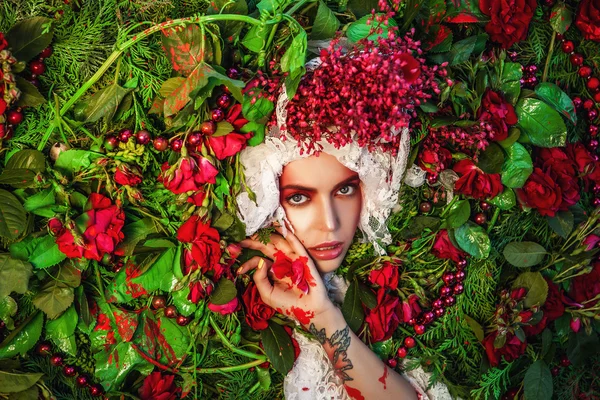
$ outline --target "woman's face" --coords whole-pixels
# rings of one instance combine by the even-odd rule
[[[351,244],[359,222],[362,205],[362,195],[358,174],[344,166],[332,155],[322,153],[318,156],[312,156],[291,162],[284,167],[280,179],[280,201],[294,229],[296,235],[302,242],[321,273],[335,271],[340,265]]]

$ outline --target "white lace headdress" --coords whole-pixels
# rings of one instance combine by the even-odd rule
[[[286,134],[285,128],[287,117],[286,108],[289,100],[284,87],[278,98],[276,109],[277,126],[273,126],[262,144],[244,149],[240,155],[240,160],[245,169],[247,187],[256,195],[256,203],[250,199],[248,192],[244,191],[237,196],[238,215],[246,226],[246,235],[250,236],[260,229],[277,222],[285,228],[286,214],[280,203],[279,178],[285,165],[291,162],[312,155],[307,153],[301,154],[296,140]],[[323,152],[335,156],[341,164],[358,173],[362,187],[363,204],[360,218],[359,227],[364,235],[364,240],[372,242],[379,254],[386,254],[383,245],[391,243],[391,236],[386,225],[386,221],[391,211],[398,203],[398,196],[402,180],[406,170],[408,157],[410,150],[410,138],[408,129],[404,128],[401,132],[392,132],[401,135],[400,145],[396,157],[379,150],[371,152],[365,147],[361,147],[354,141],[338,149],[324,139],[319,142]],[[412,167],[404,180],[411,186],[418,186],[424,182],[424,173],[417,167]],[[321,61],[318,57],[305,64],[308,71],[318,67]]]

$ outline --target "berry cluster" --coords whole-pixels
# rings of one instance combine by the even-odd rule
[[[176,323],[181,326],[185,326],[188,325],[192,318],[191,317],[187,317],[178,313],[177,308],[173,305],[166,305],[167,300],[166,300],[165,296],[158,295],[153,297],[152,302],[152,308],[157,310],[164,309],[164,313],[165,317],[172,319],[176,319]]]

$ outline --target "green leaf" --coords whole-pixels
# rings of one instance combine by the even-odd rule
[[[25,149],[17,152],[12,155],[8,160],[6,164],[6,169],[27,169],[32,171],[36,173],[40,172],[44,172],[46,168],[46,159],[44,155],[40,151],[36,150],[29,149]]]
[[[441,223],[440,219],[436,217],[424,216],[418,216],[411,219],[409,225],[403,229],[400,233],[401,238],[406,239],[410,239],[415,238],[421,236],[426,229],[428,229],[432,231],[436,231],[439,227]]]
[[[517,101],[521,92],[520,80],[523,76],[521,63],[504,62],[503,65],[502,70],[500,90],[503,92],[505,100],[511,104],[514,105]]]
[[[596,333],[592,332],[590,335],[586,334],[585,330],[581,329],[578,333],[570,332],[567,344],[567,355],[569,360],[577,367],[584,365],[585,361],[593,357],[600,352],[600,342]]]
[[[543,356],[547,355],[549,350],[550,350],[553,340],[553,335],[551,330],[547,328],[546,327],[542,333],[542,348],[541,355]]]
[[[460,247],[460,248],[476,258],[484,258],[488,257],[491,247],[490,240],[484,228],[470,221],[455,230],[454,233],[457,243]]]
[[[159,339],[162,335],[162,339],[157,341],[163,348],[163,353],[170,353],[164,356],[160,359],[164,362],[168,362],[167,358],[171,359],[171,362],[183,359],[187,354],[190,338],[189,339],[187,328],[179,326],[172,320],[161,316],[159,325],[160,331]]]
[[[435,62],[449,62],[450,66],[454,66],[468,60],[472,54],[477,55],[483,51],[488,38],[488,34],[480,34],[478,35],[469,37],[454,43],[451,50],[449,52],[431,55],[430,58]]]
[[[471,210],[470,204],[468,200],[461,200],[452,204],[446,219],[446,223],[448,228],[457,228],[461,226],[467,222],[470,216]]]
[[[300,32],[295,35],[290,45],[280,60],[282,72],[292,72],[303,67],[305,63],[305,59],[307,44],[307,36],[305,31],[301,30]]]
[[[362,17],[370,15],[372,9],[378,9],[378,0],[349,0],[347,3],[347,8],[357,17]],[[415,0],[418,6],[423,2]],[[407,10],[412,10],[412,9],[407,6]]]
[[[494,143],[490,143],[490,145],[480,154],[479,159],[477,166],[487,174],[491,174],[500,173],[502,169],[505,159],[504,153],[502,149],[499,145]]]
[[[274,109],[274,103],[264,97],[256,95],[252,97],[248,95],[244,95],[242,105],[242,112],[245,118],[251,121],[263,124],[266,123],[270,115]],[[253,105],[252,103],[252,99],[256,99]]]
[[[62,172],[70,175],[88,168],[96,158],[102,157],[102,154],[93,152],[91,151],[75,149],[71,149],[66,151],[61,152],[55,164],[55,168],[60,169]]]
[[[532,144],[541,147],[563,147],[566,145],[567,131],[565,124],[559,113],[544,102],[540,100],[532,98],[522,98],[517,104],[515,110],[518,117],[518,122],[517,126],[521,128],[524,133],[526,133]]]
[[[2,205],[0,208],[0,236],[12,240],[17,239],[23,233],[26,228],[26,213],[23,207],[17,198],[11,193],[3,189],[0,189],[0,204]]]
[[[577,121],[577,117],[574,104],[570,97],[555,84],[548,82],[542,82],[535,87],[535,93],[543,100],[551,106],[558,112],[568,119],[572,123],[576,125]]]
[[[95,122],[105,116],[107,121],[111,121],[125,95],[131,91],[130,89],[125,89],[115,84],[100,89],[100,90],[90,97],[87,106],[83,112],[86,124],[87,123]]]
[[[18,60],[24,62],[28,62],[40,54],[43,50],[49,46],[52,41],[53,35],[53,23],[49,18],[41,17],[33,17],[16,23],[6,34],[6,38],[13,56]]]
[[[351,283],[345,295],[342,307],[342,313],[348,325],[355,333],[359,332],[360,328],[362,325],[365,317],[359,293],[360,289],[359,288],[358,282],[355,278]]]
[[[264,24],[259,25],[255,25],[250,28],[242,40],[242,45],[252,52],[257,53],[261,51],[266,44],[267,39],[271,31],[271,26]]]
[[[467,315],[464,315],[464,319],[474,334],[478,341],[482,342],[484,339],[484,331],[480,324],[471,317]]]
[[[54,320],[49,320],[46,325],[46,338],[50,340],[63,351],[73,356],[75,356],[77,352],[74,334],[79,317],[74,307],[75,306],[70,306],[61,316]]]
[[[179,313],[185,316],[189,316],[193,314],[197,309],[197,305],[192,302],[188,299],[190,292],[189,286],[186,286],[182,289],[171,293],[173,303],[176,307]]]
[[[172,77],[174,78],[170,78],[163,82],[159,91],[159,94],[163,97],[169,97],[173,91],[174,91],[178,88],[186,81],[186,77]]]
[[[367,21],[373,17],[369,14],[362,17],[358,20],[350,24],[346,30],[346,35],[351,42],[357,42],[360,40],[368,37],[369,40],[376,41],[377,37],[387,37],[390,26],[396,27],[398,25],[394,19],[390,19],[388,26],[381,25],[382,30],[382,34],[372,33],[373,24],[367,26]],[[375,15],[381,15],[380,13]]]
[[[370,288],[366,285],[359,281],[358,282],[359,288],[358,293],[361,301],[367,308],[372,309],[377,306],[377,300],[375,295]]]
[[[237,290],[233,282],[225,278],[220,279],[210,297],[210,302],[216,305],[222,305],[226,304],[232,300],[237,296]]]
[[[8,253],[0,254],[0,299],[14,292],[21,294],[27,293],[29,279],[32,274],[32,267],[30,263],[13,258]]]
[[[4,359],[13,357],[19,353],[23,355],[35,345],[41,334],[44,319],[43,314],[38,312],[30,321],[25,324],[23,324],[7,337],[0,345],[0,359]]]
[[[41,310],[51,319],[55,319],[60,315],[73,303],[74,297],[74,289],[57,280],[50,278],[48,282],[44,285],[40,291],[33,299],[33,303],[37,308]]]
[[[543,360],[537,360],[530,366],[525,374],[524,381],[524,391],[526,399],[547,400],[552,400],[553,388],[552,376],[549,368]]]
[[[567,238],[573,229],[574,225],[574,214],[570,211],[558,211],[554,217],[546,217],[549,225],[553,230],[557,234],[565,239]]]
[[[153,220],[149,216],[142,219],[124,226],[122,230],[125,239],[119,244],[119,250],[123,250],[125,256],[132,255],[138,242],[146,238],[147,235],[154,233],[158,233],[158,231]]]
[[[229,0],[215,0],[210,2],[206,13],[207,15],[226,14],[235,14],[248,15],[248,7],[245,0],[227,1]],[[244,22],[234,21],[218,21],[217,24],[219,27],[221,37],[225,40],[229,42],[238,37],[244,25]]]
[[[258,379],[261,389],[266,390],[270,389],[271,383],[271,377],[270,373],[269,368],[265,368],[257,367],[256,370]]]
[[[177,262],[176,257],[178,254],[176,247],[172,247],[162,253],[150,267],[138,277],[132,278],[128,281],[132,284],[140,285],[148,292],[152,292],[159,289],[168,292],[172,290],[178,282],[173,273],[173,265]]]
[[[163,249],[175,247],[177,246],[171,241],[167,239],[159,238],[155,239],[151,239],[144,241],[143,246],[147,247],[156,248],[165,248]]]
[[[14,330],[14,322],[12,318],[16,313],[18,309],[18,306],[15,300],[10,296],[6,295],[6,296],[0,298],[0,320],[5,321],[6,327],[10,330]]]
[[[94,354],[95,364],[95,376],[100,382],[106,390],[119,386],[124,380],[130,371],[134,370],[138,371],[143,375],[149,375],[154,366],[144,359],[134,348],[130,342],[120,342],[110,350],[100,351]]]
[[[60,251],[53,236],[47,235],[43,237],[43,239],[36,243],[28,260],[35,268],[40,269],[46,268],[57,264],[65,259],[66,255]]]
[[[570,8],[566,4],[562,2],[557,2],[553,7],[550,14],[550,24],[554,31],[560,34],[564,34],[569,28],[572,22],[572,12]]]
[[[508,137],[501,141],[496,142],[505,149],[509,149],[515,142],[517,142],[520,137],[521,133],[519,129],[515,127],[510,127],[508,133]]]
[[[55,197],[53,188],[48,188],[39,192],[32,196],[30,196],[26,199],[23,205],[26,212],[33,212],[38,209],[44,207],[55,204]]]
[[[501,210],[508,210],[512,208],[516,205],[516,197],[513,190],[509,188],[505,188],[503,192],[492,199],[488,200],[488,204],[489,203],[497,207]]]
[[[21,92],[19,99],[16,104],[17,106],[22,107],[36,107],[46,102],[46,100],[39,91],[36,86],[31,83],[20,76],[16,76],[16,80],[17,86]]]
[[[191,99],[191,94],[194,90],[198,90],[206,85],[210,76],[216,73],[213,68],[203,62],[195,67],[184,81],[167,96],[164,103],[164,116],[167,117],[174,115],[185,107]]]
[[[327,6],[323,1],[319,1],[319,5],[317,10],[317,14],[312,28],[311,35],[311,40],[321,39],[325,39],[332,38],[335,34],[340,24],[339,20],[337,18],[333,12]]]
[[[224,136],[234,131],[234,127],[228,122],[226,121],[222,121],[218,123],[217,122],[217,126],[216,130],[212,136],[217,137]]]
[[[242,133],[254,132],[254,134],[247,142],[248,146],[255,146],[259,144],[263,143],[265,135],[265,125],[252,121],[250,121],[244,125],[241,129]]]
[[[191,74],[196,68],[200,64],[204,62],[212,62],[213,54],[212,46],[208,40],[204,40],[204,50],[202,46],[203,39],[200,27],[196,24],[190,24],[183,27],[178,27],[164,31],[162,38],[163,49],[173,68],[173,70],[187,76]]]
[[[524,302],[526,308],[530,308],[535,305],[541,306],[545,303],[548,293],[548,285],[541,274],[538,272],[524,272],[519,275],[513,283],[512,288],[524,288],[528,289]]]
[[[292,369],[294,362],[294,351],[291,339],[285,330],[279,325],[272,321],[268,321],[268,328],[261,331],[261,337],[265,352],[274,367],[279,373],[286,374]]]
[[[2,393],[15,393],[24,391],[28,389],[37,383],[44,374],[42,373],[12,373],[5,371],[0,371],[0,386]]]
[[[512,265],[521,268],[526,268],[537,265],[542,262],[547,253],[546,249],[538,243],[527,241],[521,242],[512,242],[507,244],[504,249],[503,252],[505,259]]]
[[[25,188],[33,186],[35,177],[36,174],[32,171],[27,169],[10,169],[6,168],[0,175],[0,184],[10,185],[15,188]]]
[[[513,143],[513,145],[506,150],[507,156],[502,168],[501,180],[504,185],[510,188],[521,188],[525,183],[533,171],[533,165],[531,157],[527,150],[519,143]]]

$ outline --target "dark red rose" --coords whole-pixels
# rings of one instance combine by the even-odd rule
[[[566,153],[571,161],[577,166],[578,172],[584,175],[590,173],[593,169],[596,163],[588,149],[580,142],[575,143],[569,143],[566,148]]]
[[[6,39],[5,38],[4,34],[1,31],[0,34],[0,51],[1,51],[8,47],[8,43]],[[0,114],[2,114],[1,112]]]
[[[239,133],[240,129],[249,121],[242,116],[242,108],[241,104],[235,104],[229,111],[225,120],[232,125],[234,131],[222,136],[208,136],[207,140],[209,145],[219,160],[223,160],[227,157],[235,155],[246,147],[246,142],[254,135],[251,133]]]
[[[140,172],[138,167],[131,167],[126,164],[122,164],[116,168],[114,178],[117,183],[121,185],[136,186],[142,182],[142,175]]]
[[[291,281],[290,288],[294,285],[305,293],[309,292],[309,286],[315,286],[316,284],[310,270],[310,268],[307,263],[308,259],[302,256],[292,261],[286,254],[281,251],[277,251],[274,255],[275,259],[271,269],[277,279],[290,278]]]
[[[297,341],[293,336],[293,333],[292,328],[286,325],[283,325],[283,327],[290,337],[291,338],[294,349],[294,361],[297,359],[300,354],[301,350],[299,345]]]
[[[365,321],[368,324],[372,342],[378,342],[386,340],[390,338],[395,330],[398,326],[400,321],[397,311],[397,307],[399,304],[399,298],[386,294],[386,289],[380,288],[377,292],[377,306],[371,310],[367,310]]]
[[[481,102],[481,105],[478,111],[478,117],[480,120],[487,121],[493,128],[494,136],[491,138],[496,141],[500,141],[507,138],[509,125],[513,125],[517,123],[518,119],[513,106],[509,103],[505,102],[503,96],[492,90],[488,90],[484,95]]]
[[[213,284],[208,279],[205,281],[197,281],[190,284],[190,292],[187,299],[196,304],[207,296],[210,296],[213,290]]]
[[[0,115],[3,115],[5,113],[7,106],[7,105],[6,101],[2,98],[0,98]]]
[[[600,41],[600,0],[582,0],[579,4],[575,21],[575,24],[583,34],[585,38],[589,40]]]
[[[580,190],[578,182],[576,166],[563,150],[559,148],[541,148],[538,152],[538,156],[535,164],[552,177],[555,182],[559,185],[562,191],[562,201],[559,207],[560,210],[566,210],[571,206],[577,203],[580,197]]]
[[[450,151],[445,148],[441,147],[437,152],[432,149],[425,149],[420,152],[419,159],[419,166],[426,171],[431,173],[435,173],[446,168],[450,163],[452,159]]]
[[[516,190],[519,200],[526,206],[532,208],[537,209],[540,214],[544,216],[554,216],[559,209],[563,201],[561,187],[554,180],[551,175],[547,174],[540,168],[536,167],[533,172],[527,180],[522,188]]]
[[[455,182],[455,192],[480,200],[484,200],[493,198],[499,194],[503,188],[500,174],[486,174],[480,169],[470,160],[466,159],[457,162],[452,169],[461,177]]]
[[[518,301],[522,299],[526,296],[527,292],[527,289],[520,287],[521,288],[516,288],[511,291],[510,298],[514,300]]]
[[[533,336],[539,335],[546,327],[548,322],[548,319],[545,314],[540,321],[537,324],[533,325],[526,325],[522,327],[523,330],[528,337]]]
[[[440,230],[437,234],[433,245],[432,252],[436,257],[443,259],[450,259],[455,262],[459,262],[466,257],[466,253],[460,250],[453,245],[449,237],[447,230]]]
[[[200,217],[195,215],[189,218],[179,229],[177,233],[177,237],[180,242],[187,243],[191,243],[191,254],[194,260],[202,270],[205,273],[211,270],[215,272],[214,279],[215,281],[219,279],[222,272],[222,269],[219,263],[221,256],[221,251],[219,243],[220,239],[219,232],[208,224],[201,221]]]
[[[268,326],[268,320],[275,314],[275,310],[263,302],[261,297],[255,284],[251,282],[247,287],[242,297],[245,313],[245,320],[252,329],[257,330],[265,330]]]
[[[57,235],[61,232],[63,228],[63,224],[62,223],[59,219],[55,218],[51,218],[48,222],[48,227],[51,232],[55,235]]]
[[[544,311],[544,316],[548,318],[549,322],[553,321],[559,318],[563,315],[565,311],[564,302],[564,296],[558,285],[557,285],[549,279],[546,278],[546,282],[548,283],[548,293],[546,301],[542,307],[543,313]]]
[[[211,303],[209,303],[207,307],[211,310],[211,311],[220,313],[222,315],[227,315],[232,313],[236,311],[239,307],[239,302],[237,297],[235,297],[229,302],[223,305],[218,305]]]
[[[398,287],[398,279],[399,275],[398,270],[398,265],[395,265],[389,262],[384,262],[380,268],[372,270],[369,275],[369,281],[373,284],[377,285],[383,288],[394,290]]]
[[[403,301],[397,311],[402,322],[407,323],[412,319],[416,318],[420,314],[422,310],[419,303],[419,298],[416,294],[409,295],[408,301]],[[401,311],[401,317],[400,315],[399,308]]]
[[[175,166],[171,167],[167,163],[163,164],[161,174],[157,177],[158,181],[163,183],[166,188],[176,194],[184,193],[190,191],[196,191],[201,190],[204,184],[209,183],[216,183],[216,178],[218,171],[212,163],[207,159],[197,154],[191,154],[190,156],[181,158]]]
[[[66,226],[57,236],[56,241],[60,250],[70,258],[85,258],[100,261],[105,254],[113,254],[118,244],[123,240],[124,236],[121,231],[124,224],[125,216],[123,210],[111,203],[110,199],[98,193],[92,193],[89,197],[85,208],[86,212],[78,217],[70,226]]]
[[[588,251],[592,250],[600,241],[600,236],[598,236],[594,234],[591,234],[586,237],[582,243],[584,246],[585,244],[585,250]]]
[[[175,400],[179,398],[178,395],[181,389],[175,385],[174,378],[175,380],[175,375],[166,374],[164,375],[159,372],[153,372],[145,378],[141,387],[138,392],[141,400]]]
[[[482,343],[484,346],[491,366],[494,367],[498,366],[502,357],[509,362],[518,358],[525,352],[527,346],[527,342],[521,342],[514,334],[508,333],[506,335],[506,340],[503,347],[497,349],[494,346],[494,341],[498,335],[498,331],[495,331],[484,338]]]
[[[204,191],[200,190],[199,190],[189,197],[187,198],[187,202],[195,205],[199,207],[201,207],[206,197],[206,193]]]
[[[600,294],[600,262],[594,262],[592,271],[588,274],[578,276],[572,279],[569,291],[569,297],[577,303],[582,304],[587,301],[593,299]],[[593,307],[599,300],[595,301],[591,301],[585,304],[585,308]]]
[[[485,26],[486,31],[490,36],[491,40],[501,44],[503,48],[509,48],[514,44],[526,38],[529,25],[533,17],[537,4],[536,0],[480,0],[479,4],[480,10],[492,19]]]

